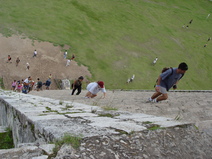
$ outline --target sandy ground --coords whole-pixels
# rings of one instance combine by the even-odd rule
[[[88,99],[84,98],[86,92],[84,89],[81,94],[77,96],[75,95],[71,96],[71,90],[46,90],[38,92],[34,91],[29,93],[34,95],[39,96],[57,99],[64,101],[69,101],[104,107],[111,107],[116,108],[120,111],[126,111],[136,113],[142,113],[154,115],[174,118],[178,118],[179,121],[184,121],[194,123],[201,129],[210,129],[211,134],[212,136],[212,92],[169,92],[169,99],[165,101],[158,103],[146,103],[147,99],[155,92],[151,91],[149,92],[141,91],[121,91],[117,90],[113,91],[107,91],[107,96],[103,99],[101,98],[102,94],[100,91],[97,97],[92,99]]]
[[[25,79],[30,75],[34,81],[37,81],[37,78],[40,78],[43,83],[48,79],[50,73],[52,75],[52,79],[68,79],[72,80],[77,78],[82,75],[86,77],[92,76],[91,75],[87,68],[83,66],[78,66],[76,61],[71,61],[71,65],[66,67],[66,61],[68,60],[63,58],[63,50],[71,48],[68,46],[64,46],[63,48],[59,46],[55,46],[48,42],[43,42],[33,41],[27,38],[21,36],[3,37],[0,33],[0,77],[3,77],[4,83],[6,89],[10,89],[13,80],[18,80]],[[10,55],[12,59],[11,62],[13,63],[7,63],[7,56]],[[18,66],[16,68],[16,60],[18,56],[21,60]],[[31,65],[29,70],[26,69],[26,65],[27,61]],[[36,48],[37,52],[37,57],[33,57],[33,53]],[[54,82],[51,86],[52,88],[56,88]],[[77,59],[77,55],[75,54],[75,55]]]

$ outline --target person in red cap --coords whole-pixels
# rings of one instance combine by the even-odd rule
[[[93,98],[98,95],[96,94],[100,91],[102,91],[104,96],[102,97],[105,98],[106,94],[106,90],[104,86],[104,82],[103,81],[99,81],[97,82],[93,82],[88,84],[86,89],[89,91],[87,92],[85,97],[88,98]]]

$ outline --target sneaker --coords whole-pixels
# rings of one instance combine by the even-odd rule
[[[152,99],[150,98],[148,98],[147,103],[153,102],[152,101]]]
[[[154,103],[158,103],[158,102],[156,98],[151,101]]]

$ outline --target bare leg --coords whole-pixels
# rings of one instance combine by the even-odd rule
[[[168,99],[168,94],[166,93],[167,94],[162,94],[161,96],[157,98],[157,101],[160,101]]]
[[[153,99],[158,98],[156,100],[158,101],[156,102],[168,99],[168,94],[166,93],[167,94],[163,94],[160,92],[156,92],[152,95],[151,99]]]
[[[98,95],[92,94],[91,98],[93,98],[97,96]]]
[[[87,92],[86,95],[86,97],[94,98],[96,95],[97,97],[97,95],[90,93],[92,92]]]
[[[152,95],[151,99],[154,99],[161,95],[163,93],[157,92],[156,92]]]

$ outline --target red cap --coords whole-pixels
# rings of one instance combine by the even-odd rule
[[[104,88],[104,82],[103,81],[99,81],[97,82],[100,87],[103,88]]]

